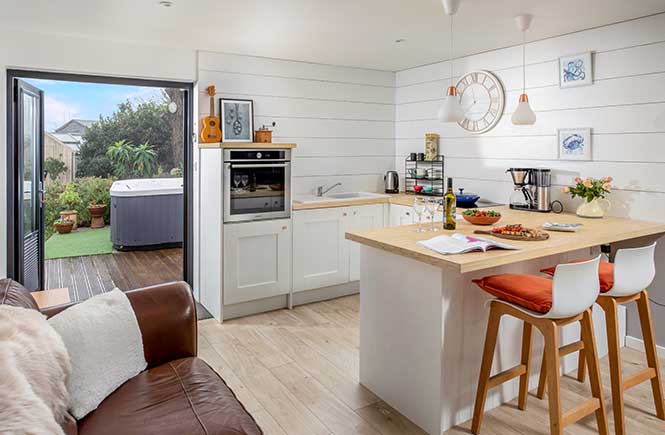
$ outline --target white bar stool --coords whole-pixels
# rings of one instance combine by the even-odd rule
[[[646,247],[623,249],[618,250],[614,259],[612,281],[601,283],[608,291],[599,295],[597,302],[605,313],[608,344],[613,409],[616,435],[626,435],[623,391],[647,381],[651,382],[657,418],[665,421],[665,408],[660,371],[649,302],[649,296],[646,289],[652,282],[655,276],[655,265],[654,258],[656,242]],[[636,301],[642,332],[648,368],[625,378],[622,373],[619,327],[618,306]],[[585,373],[584,357],[585,349],[581,348],[577,379],[583,382]],[[547,374],[542,371],[537,396],[542,399],[545,391]]]
[[[518,405],[520,410],[526,410],[533,326],[540,330],[545,340],[544,357],[550,392],[549,398],[550,430],[551,435],[562,435],[565,427],[592,413],[596,415],[600,435],[608,435],[607,418],[604,403],[590,307],[599,295],[599,257],[592,260],[571,264],[558,265],[553,280],[529,275],[506,274],[487,277],[473,282],[498,298],[490,301],[490,311],[472,423],[472,433],[479,434],[482,422],[488,389],[495,387],[519,376],[520,381]],[[593,398],[569,411],[563,412],[560,396],[560,355],[558,327],[577,321],[581,322],[582,340],[562,348],[575,347],[579,350],[584,347],[590,375],[590,381]],[[503,315],[510,315],[524,321],[521,364],[490,377],[500,320]],[[533,307],[537,298],[540,312],[525,308],[527,306]],[[547,302],[548,310],[542,307],[543,300]]]

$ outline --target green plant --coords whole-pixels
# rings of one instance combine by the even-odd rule
[[[115,141],[108,149],[106,153],[107,157],[111,160],[115,176],[119,178],[126,178],[131,174],[133,161],[134,149],[131,141],[123,140]]]
[[[66,218],[59,218],[53,222],[54,227],[55,226],[62,225],[71,224],[72,222],[70,219]]]
[[[153,173],[157,155],[152,146],[146,142],[133,149],[132,162],[134,173],[139,176],[145,178],[151,177]]]
[[[59,199],[60,203],[65,206],[67,210],[74,210],[82,204],[82,201],[80,196],[76,190],[73,184],[68,184],[64,191],[60,194]]]
[[[48,175],[49,178],[53,181],[57,180],[60,174],[61,174],[67,170],[67,167],[64,162],[58,159],[50,157],[46,159],[45,158],[43,166],[44,170]]]
[[[599,179],[595,179],[590,177],[584,179],[577,177],[574,186],[568,186],[563,188],[563,192],[571,194],[572,198],[578,196],[584,198],[588,203],[595,199],[602,198],[611,191],[611,183],[613,180],[612,176]]]

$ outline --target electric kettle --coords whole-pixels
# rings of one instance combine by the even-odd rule
[[[398,172],[390,170],[392,171],[387,171],[384,177],[385,193],[399,193],[399,177]]]

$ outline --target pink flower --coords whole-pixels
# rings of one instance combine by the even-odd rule
[[[562,191],[564,193],[569,193],[570,191],[570,187],[567,186],[563,188]]]
[[[613,181],[613,177],[610,176],[606,178],[607,183],[611,183]]]
[[[577,183],[581,183],[582,182],[582,178],[578,177],[573,180]]]
[[[604,183],[602,186],[603,189],[607,191],[610,191],[611,189],[611,187],[610,183]]]
[[[585,181],[584,179],[583,185],[588,188],[591,188],[593,183],[591,179],[586,179]]]

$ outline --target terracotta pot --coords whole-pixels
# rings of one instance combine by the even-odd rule
[[[102,204],[103,205],[97,205],[86,207],[91,216],[91,228],[94,229],[103,228],[105,225],[104,220],[104,216],[106,209],[106,205]]]
[[[73,228],[73,222],[67,222],[69,223],[58,224],[54,224],[54,227],[59,234],[66,234],[71,232]]]
[[[78,214],[76,210],[67,210],[69,211],[64,211],[60,212],[60,218],[64,220],[68,220],[72,221],[73,226],[72,229],[75,230],[77,229],[77,216]]]

